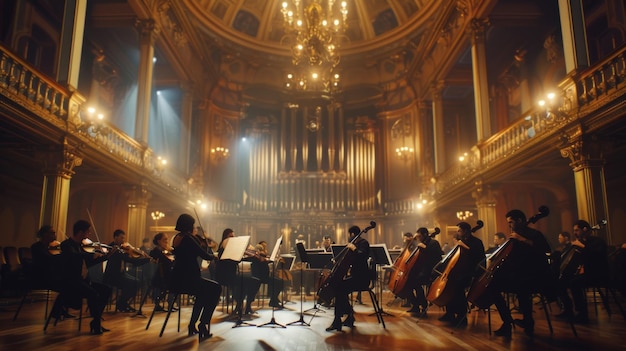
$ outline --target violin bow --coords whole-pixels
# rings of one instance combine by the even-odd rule
[[[102,244],[99,237],[98,233],[95,226],[93,218],[88,208],[86,208],[87,213],[90,220],[92,226],[94,230],[98,244],[98,245],[100,248],[100,250],[102,246],[100,245]]]
[[[196,216],[197,221],[198,219],[198,224],[202,230],[202,237],[204,240],[207,246],[207,252],[208,250],[209,242],[207,238],[206,237],[204,228],[202,224],[201,223],[200,218],[197,212],[195,206],[193,209]]]

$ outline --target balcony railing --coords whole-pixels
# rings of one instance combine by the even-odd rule
[[[104,153],[115,161],[126,165],[164,187],[179,193],[184,194],[188,192],[188,186],[184,175],[176,173],[174,169],[164,172],[157,161],[157,157],[151,149],[144,146],[114,126],[105,123],[98,126],[98,131],[87,128],[93,122],[83,117],[85,108],[84,99],[78,94],[70,92],[64,87],[53,80],[38,72],[26,62],[10,52],[10,51],[0,44],[0,93],[29,111],[38,118],[42,119],[89,145],[94,150]]]
[[[483,143],[473,147],[471,152],[465,160],[454,165],[438,176],[435,187],[436,193],[440,195],[465,182],[473,179],[478,174],[509,160],[509,156],[515,153],[519,153],[536,144],[556,135],[562,127],[579,118],[583,118],[592,110],[611,100],[611,95],[624,90],[626,78],[626,49],[622,48],[602,62],[588,69],[577,76],[565,79],[560,85],[561,95],[557,96],[558,106],[548,106],[544,108],[535,108],[521,116],[507,128],[494,135]]]

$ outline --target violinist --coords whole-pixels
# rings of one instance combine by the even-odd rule
[[[233,297],[236,302],[236,306],[232,314],[238,314],[243,312],[242,307],[245,298],[247,301],[246,313],[251,313],[251,303],[258,289],[256,289],[257,281],[249,274],[244,274],[244,272],[238,272],[239,262],[231,260],[223,260],[219,259],[217,262],[216,268],[218,280],[221,285],[229,287],[233,293]],[[221,257],[229,241],[229,239],[236,236],[235,232],[230,228],[226,228],[223,232],[221,241],[218,247],[218,257]],[[246,251],[247,255],[244,260],[248,261],[261,257],[255,251],[254,247],[249,247]],[[275,307],[281,307],[277,303]]]
[[[367,240],[361,236],[353,242],[347,244],[346,249],[351,250],[346,253],[352,257],[350,272],[340,280],[338,286],[334,286],[335,296],[335,306],[334,319],[332,323],[325,331],[341,331],[342,326],[353,327],[355,322],[354,311],[350,305],[348,296],[351,292],[364,290],[368,289],[371,278],[370,266],[368,266],[369,250],[370,246]],[[357,226],[351,226],[348,231],[350,235],[350,241],[352,241],[355,237],[361,233],[361,229]],[[340,319],[345,315],[347,315],[345,320]]]
[[[419,265],[416,263],[410,271],[407,283],[408,293],[407,297],[412,307],[407,312],[419,314],[421,317],[425,317],[428,304],[424,292],[423,286],[431,283],[431,274],[434,267],[441,259],[443,252],[438,241],[431,238],[427,228],[421,227],[417,229],[415,237],[418,242],[416,246],[419,247]]]
[[[606,242],[601,238],[592,234],[592,229],[589,223],[584,220],[578,220],[573,226],[573,232],[575,239],[572,243],[572,249],[578,250],[580,254],[579,268],[573,276],[565,277],[559,283],[559,296],[564,306],[565,316],[577,323],[588,323],[588,311],[585,293],[585,287],[606,286],[609,280],[609,274],[608,251]],[[566,292],[569,287],[573,298],[574,306],[572,306],[572,301]],[[578,313],[573,316],[573,309]]]
[[[188,328],[189,336],[197,333],[200,342],[211,337],[210,328],[211,319],[220,297],[221,291],[220,285],[215,281],[202,278],[198,257],[210,261],[217,258],[203,249],[193,237],[193,233],[195,220],[190,214],[181,214],[177,220],[175,230],[180,232],[173,238],[173,251],[175,258],[171,278],[170,290],[179,293],[185,293],[194,295],[196,300],[194,304]],[[199,318],[200,323],[195,327]]]
[[[261,241],[255,246],[259,257],[254,257],[251,261],[251,273],[254,280],[252,284],[255,284],[254,292],[247,302],[245,314],[249,314],[253,313],[250,307],[256,293],[258,292],[260,285],[264,283],[268,285],[270,299],[269,304],[272,307],[280,309],[282,308],[280,303],[279,296],[280,293],[283,289],[284,281],[278,278],[275,274],[271,274],[270,268],[269,266],[270,262],[268,258],[269,254],[266,241]],[[279,264],[277,261],[275,265]]]
[[[493,333],[498,336],[510,337],[513,322],[524,329],[525,334],[532,337],[534,333],[534,320],[532,314],[532,293],[540,291],[545,293],[545,289],[551,280],[548,258],[551,252],[551,248],[543,234],[539,231],[528,226],[526,215],[520,210],[514,209],[506,213],[506,219],[510,229],[509,239],[513,241],[514,248],[507,259],[507,266],[508,270],[495,284],[492,300],[498,311],[503,322],[502,326]],[[503,292],[516,293],[519,304],[519,309],[524,319],[513,321],[510,310],[502,295]]]
[[[150,252],[150,256],[156,263],[156,269],[152,278],[151,284],[152,284],[153,301],[155,301],[155,311],[164,311],[164,308],[160,304],[164,293],[169,286],[174,260],[172,249],[169,244],[169,236],[165,233],[157,233],[153,239],[154,248]],[[171,300],[167,302],[171,305],[173,302]]]
[[[61,278],[58,274],[58,269],[61,268],[60,244],[56,239],[56,232],[52,226],[48,225],[43,225],[37,233],[38,241],[31,245],[32,262],[30,266],[26,268],[33,281],[54,291],[60,291],[62,284]],[[22,262],[23,266],[26,263]]]
[[[90,330],[91,334],[99,335],[110,330],[101,326],[102,313],[111,294],[111,288],[106,285],[94,282],[89,279],[87,268],[94,265],[102,262],[108,259],[110,252],[106,254],[99,252],[90,253],[84,250],[82,246],[83,240],[87,238],[91,230],[91,224],[84,220],[79,220],[74,224],[72,236],[61,243],[61,256],[65,269],[63,273],[64,284],[60,295],[57,299],[62,304],[77,309],[81,308],[81,302],[82,298],[86,298],[91,315],[93,319],[90,324]]]
[[[467,326],[467,300],[465,294],[465,290],[470,284],[475,272],[475,268],[484,258],[484,246],[482,241],[473,235],[471,225],[466,222],[461,222],[457,224],[456,241],[460,255],[456,264],[449,274],[448,281],[453,295],[447,305],[445,314],[438,321],[450,322],[454,326]]]
[[[116,311],[125,312],[137,312],[134,308],[130,306],[129,301],[136,296],[138,288],[138,279],[126,272],[124,262],[137,266],[143,265],[150,262],[150,257],[146,255],[140,250],[134,248],[126,242],[126,233],[120,229],[116,229],[113,234],[113,241],[109,245],[114,248],[112,255],[109,258],[103,277],[103,282],[111,286],[117,286],[120,290],[119,295],[116,300]]]

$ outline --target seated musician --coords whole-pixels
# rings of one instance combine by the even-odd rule
[[[280,303],[279,296],[280,293],[283,289],[283,280],[271,274],[269,256],[267,248],[267,243],[264,241],[260,241],[256,248],[258,256],[251,258],[251,273],[254,280],[250,283],[254,284],[254,293],[252,293],[247,302],[245,312],[247,314],[252,314],[251,304],[260,287],[263,283],[267,284],[270,298],[269,305],[276,308],[282,308]],[[278,262],[275,261],[273,269],[277,269]]]
[[[608,251],[606,242],[601,238],[592,234],[592,229],[589,223],[583,220],[578,220],[573,227],[573,232],[575,239],[572,243],[572,248],[579,250],[580,254],[579,269],[571,276],[563,276],[559,283],[559,297],[563,303],[566,317],[573,318],[573,321],[579,323],[588,323],[588,311],[585,290],[588,287],[601,286],[606,286],[609,280],[609,274]],[[571,292],[574,305],[572,307],[572,301],[567,293],[567,287]],[[574,308],[577,313],[574,317],[573,313]]]
[[[169,236],[165,233],[158,233],[154,236],[153,241],[154,246],[149,254],[156,263],[156,269],[151,280],[152,288],[153,300],[155,303],[155,311],[163,311],[164,307],[160,305],[163,297],[163,293],[169,288],[172,268],[174,259],[172,249],[169,244]],[[170,306],[173,302],[171,299],[168,302]]]
[[[418,259],[409,274],[406,287],[407,291],[407,297],[412,307],[407,312],[419,314],[421,317],[425,317],[428,304],[424,292],[423,286],[431,283],[432,271],[435,266],[441,259],[443,252],[438,241],[433,239],[429,236],[428,229],[423,227],[419,227],[416,232],[417,245],[420,249]]]
[[[498,232],[494,234],[494,246],[493,246],[489,248],[485,251],[485,255],[490,255],[498,249],[506,240],[506,236],[503,232]]]
[[[498,336],[510,337],[513,322],[524,329],[525,334],[532,337],[534,333],[534,323],[532,305],[532,292],[544,292],[552,279],[549,268],[548,257],[551,252],[550,246],[543,234],[536,229],[528,227],[526,216],[521,210],[513,209],[505,215],[511,231],[509,237],[515,246],[507,258],[506,273],[499,276],[499,280],[495,282],[493,301],[503,322],[502,326],[493,332]],[[519,309],[524,319],[513,321],[509,307],[502,296],[502,292],[516,293],[519,304]]]
[[[57,240],[56,232],[52,226],[48,225],[43,225],[37,233],[38,241],[31,245],[32,262],[29,263],[22,261],[22,265],[25,271],[32,281],[33,286],[38,286],[58,292],[62,290],[63,282],[62,277],[58,271],[63,268],[62,265],[60,244]],[[56,319],[63,318],[71,318],[75,317],[68,313],[64,306],[59,306],[59,309],[52,311],[53,315]]]
[[[371,278],[370,270],[368,265],[369,251],[370,246],[368,241],[361,236],[353,243],[349,242],[346,246],[347,251],[346,255],[351,255],[352,259],[351,267],[347,275],[338,280],[339,284],[333,287],[335,292],[335,310],[333,323],[325,331],[341,331],[342,326],[353,327],[355,321],[354,312],[349,302],[349,294],[354,291],[359,291],[368,289]],[[357,226],[353,226],[349,228],[350,240],[356,237],[362,230]],[[347,263],[340,259],[336,264]],[[345,315],[347,315],[345,320],[340,319]]]
[[[103,282],[108,285],[118,287],[120,290],[119,295],[116,300],[116,311],[125,312],[136,312],[136,310],[129,305],[129,300],[136,296],[138,288],[138,282],[137,278],[127,273],[124,266],[124,262],[138,266],[150,262],[150,257],[146,255],[139,255],[144,252],[138,250],[137,257],[132,257],[129,253],[129,247],[126,241],[126,233],[120,229],[116,229],[113,234],[114,239],[109,245],[116,248],[113,253],[109,258],[103,278]]]
[[[175,258],[171,276],[170,289],[174,292],[195,295],[195,301],[190,318],[190,322],[188,326],[188,337],[198,333],[199,342],[213,337],[210,331],[210,323],[221,294],[221,287],[217,282],[202,278],[200,268],[199,258],[210,261],[217,258],[200,246],[193,233],[195,220],[190,214],[182,214],[177,218],[175,230],[179,231],[174,238],[172,244]]]
[[[475,268],[480,262],[484,260],[484,246],[481,240],[472,234],[472,228],[470,224],[466,222],[461,222],[457,224],[458,228],[455,236],[460,252],[460,257],[454,268],[450,273],[448,279],[448,284],[452,290],[453,295],[450,301],[446,306],[446,313],[438,320],[451,323],[456,326],[463,326],[467,325],[467,301],[465,291],[469,286],[475,273]]]
[[[231,260],[222,260],[221,257],[231,237],[235,237],[235,233],[231,228],[227,228],[223,231],[222,240],[218,246],[218,257],[220,259],[216,261],[216,267],[217,279],[220,285],[228,287],[232,292],[233,297],[236,302],[236,306],[232,314],[239,314],[243,312],[242,307],[244,299],[247,301],[247,306],[250,307],[256,293],[257,282],[252,276],[238,271],[239,262]],[[281,307],[277,303],[274,307]],[[248,256],[247,260],[251,260]]]
[[[90,232],[91,224],[84,220],[78,220],[73,227],[73,232],[72,236],[61,243],[61,255],[65,269],[63,273],[64,284],[60,296],[57,300],[66,306],[78,309],[81,305],[82,298],[86,298],[91,315],[93,319],[90,324],[90,333],[97,335],[110,330],[101,326],[102,313],[106,305],[111,293],[110,287],[106,285],[94,282],[89,279],[87,268],[94,265],[102,262],[108,259],[110,252],[106,254],[96,251],[92,253],[87,252],[82,248],[82,243],[87,237]]]

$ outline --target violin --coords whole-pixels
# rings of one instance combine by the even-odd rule
[[[148,258],[149,256],[143,251],[134,247],[129,243],[126,242],[116,247],[119,251],[128,255],[132,258]]]
[[[48,252],[53,255],[57,255],[61,253],[60,241],[54,240],[48,244]]]
[[[492,262],[477,280],[476,278],[468,291],[467,298],[468,302],[481,309],[486,309],[492,304],[491,297],[493,292],[494,280],[506,273],[505,269],[507,265],[508,259],[517,244],[517,240],[506,239],[508,240],[496,250],[489,259]],[[549,208],[545,206],[540,206],[537,213],[527,220],[526,224],[534,224],[540,219],[549,215]]]
[[[90,253],[108,254],[113,251],[113,247],[105,244],[102,244],[98,242],[94,242],[88,238],[85,238],[82,242],[82,247],[83,251]]]
[[[428,293],[427,300],[441,307],[447,305],[453,297],[453,290],[459,288],[448,284],[449,280],[449,277],[460,258],[461,254],[461,248],[467,246],[461,241],[467,237],[462,237],[457,244],[437,265],[432,271],[440,275],[432,282]],[[478,220],[476,226],[471,229],[471,233],[474,233],[483,227],[485,223],[481,220]],[[445,267],[443,271],[439,272],[440,267]]]

